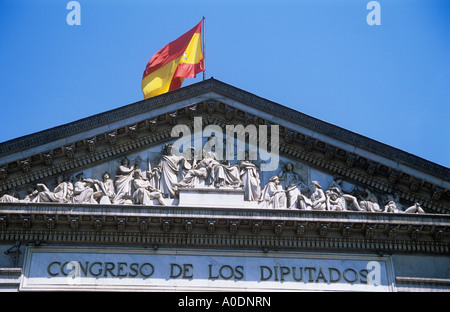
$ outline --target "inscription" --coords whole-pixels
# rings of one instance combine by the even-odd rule
[[[207,251],[140,251],[84,249],[72,250],[68,249],[28,247],[24,267],[24,277],[21,284],[22,289],[61,289],[81,286],[87,289],[96,289],[122,287],[145,289],[165,289],[188,290],[221,289],[272,290],[276,289],[295,290],[352,290],[389,291],[394,289],[394,275],[389,257],[369,256],[322,255],[318,256],[304,253],[267,254],[249,252],[245,253],[219,251],[215,252]]]
[[[256,269],[260,273],[257,282],[273,281],[280,282],[291,281],[309,283],[333,283],[344,282],[350,284],[360,283],[367,284],[369,271],[366,268],[358,270],[351,268],[342,268],[315,266],[302,267],[276,266],[269,266],[261,265],[248,268],[241,265],[234,266],[229,264],[217,265],[207,264],[208,280],[232,280],[236,281],[243,280],[246,276],[246,271]],[[93,262],[85,261],[72,261],[65,262],[55,261],[48,264],[47,268],[47,272],[50,277],[72,276],[81,277],[135,278],[150,278],[155,272],[155,266],[151,263],[104,262],[98,261]],[[196,279],[195,272],[201,272],[200,275],[207,269],[203,266],[195,266],[190,263],[171,263],[166,273],[163,267],[157,269],[162,276],[167,276],[168,279]]]

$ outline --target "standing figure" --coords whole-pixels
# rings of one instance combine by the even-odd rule
[[[283,189],[287,189],[289,187],[294,184],[298,185],[303,184],[303,187],[306,187],[303,180],[299,174],[293,171],[294,169],[294,164],[291,162],[287,162],[284,166],[284,170],[280,173],[279,178],[281,186],[282,184]]]
[[[291,182],[287,187],[285,191],[287,198],[287,205],[288,209],[296,209],[294,208],[306,210],[307,208],[305,202],[303,199],[303,194],[302,196],[301,189],[302,189],[300,185],[295,183],[296,182]]]
[[[260,198],[261,194],[260,183],[260,179],[257,166],[248,160],[243,160],[239,162],[240,172],[240,177],[243,184],[244,190],[244,200],[249,201],[256,201]]]
[[[169,144],[164,147],[162,158],[159,164],[153,171],[158,171],[153,174],[159,174],[159,189],[161,193],[166,194],[170,198],[175,198],[175,184],[179,182],[180,164],[184,157],[175,155],[173,152],[173,144]]]
[[[131,186],[133,176],[134,166],[129,168],[129,162],[127,158],[124,158],[121,163],[117,170],[115,178],[115,182],[116,194],[113,200],[113,204],[132,204],[131,198],[132,192],[132,184]]]
[[[313,181],[312,180],[311,185],[313,192],[310,199],[311,199],[311,205],[313,210],[326,210],[326,197],[318,181]]]

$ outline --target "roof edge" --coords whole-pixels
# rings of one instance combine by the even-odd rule
[[[154,97],[136,102],[75,121],[0,143],[0,157],[4,157],[21,151],[25,149],[29,149],[57,140],[61,139],[87,131],[148,111],[156,109],[209,92],[214,92],[251,107],[312,130],[325,136],[362,149],[379,156],[392,159],[402,164],[426,173],[438,176],[446,181],[450,181],[450,169],[444,166],[383,143],[321,120],[238,88],[212,78]]]

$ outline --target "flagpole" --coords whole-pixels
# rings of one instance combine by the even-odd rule
[[[203,52],[204,64],[203,79],[204,82],[205,78],[206,66],[205,51],[205,18],[203,15],[203,23],[202,27],[203,35],[202,37],[203,41]]]

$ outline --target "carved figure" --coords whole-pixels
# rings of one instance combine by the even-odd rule
[[[393,201],[389,201],[387,205],[385,205],[385,209],[384,212],[393,213],[399,213],[402,211],[398,209],[395,202]]]
[[[74,188],[72,202],[75,203],[82,203],[97,204],[97,202],[94,198],[94,191],[93,187],[94,181],[91,179],[84,179],[84,175],[81,173],[76,176],[77,180],[74,185]]]
[[[132,186],[131,184],[133,176],[134,166],[129,169],[129,162],[127,158],[124,158],[121,163],[117,170],[115,178],[115,182],[116,195],[113,200],[113,204],[132,204],[131,198],[132,192]]]
[[[264,203],[264,206],[267,208],[271,207],[277,209],[282,208],[286,208],[286,195],[280,184],[278,176],[275,176],[271,178],[270,177],[269,181],[262,191],[262,195],[261,199]]]
[[[243,184],[244,192],[244,200],[249,201],[256,201],[261,197],[260,179],[258,170],[257,166],[248,160],[243,160],[239,162],[240,172],[240,178]]]
[[[30,186],[27,186],[27,190],[28,194],[20,201],[23,202],[32,202],[35,197],[38,196],[39,191],[35,189]]]
[[[285,192],[286,193],[287,201],[287,208],[290,209],[296,209],[294,208],[306,210],[308,208],[307,207],[304,200],[303,201],[303,196],[301,192],[302,187],[298,184],[291,182],[291,183],[287,188]]]
[[[101,192],[100,204],[111,204],[115,196],[114,182],[110,177],[109,173],[108,172],[104,172],[102,176],[102,181],[96,180],[94,180],[94,185],[97,191]]]
[[[287,189],[290,186],[294,184],[301,185],[304,187],[306,187],[304,182],[300,175],[293,171],[294,169],[294,164],[291,162],[287,162],[284,166],[284,170],[280,173],[279,178],[281,186],[282,184],[283,189]]]
[[[155,168],[154,173],[159,175],[159,189],[163,194],[167,194],[169,198],[173,198],[176,196],[175,191],[175,185],[179,180],[180,164],[184,157],[175,155],[173,152],[173,144],[169,144],[164,147],[162,158],[158,166]]]
[[[17,192],[15,190],[11,190],[6,194],[2,195],[0,198],[0,202],[20,202]]]
[[[345,199],[339,189],[335,187],[331,189],[326,191],[326,196],[327,200],[326,205],[327,203],[327,209],[333,211],[343,211],[347,210],[346,206],[346,202]]]
[[[37,183],[37,188],[39,192],[37,196],[33,200],[32,202],[53,202],[66,203],[70,202],[73,194],[73,184],[70,182],[65,182],[63,176],[59,175],[57,178],[57,185],[52,192],[46,185],[41,183]]]
[[[165,205],[165,202],[162,193],[154,188],[149,180],[142,176],[141,172],[135,170],[134,175],[133,183],[136,190],[133,194],[133,200],[135,204],[140,204],[149,206],[153,206],[153,199],[157,199],[161,205]]]
[[[208,157],[213,159],[209,166],[211,168],[210,173],[210,183],[217,187],[229,186],[233,186],[237,187],[241,185],[240,174],[238,165],[233,165],[221,163],[218,161],[216,155],[212,152],[207,152]]]
[[[194,162],[192,168],[187,171],[181,181],[175,184],[176,186],[189,187],[194,187],[200,184],[200,179],[204,179],[206,180],[208,176],[208,172],[211,168],[211,164],[216,161],[212,157],[208,157],[209,154],[202,150],[200,155],[202,159],[198,162]]]
[[[311,202],[311,206],[313,210],[326,210],[326,197],[318,181],[311,181],[311,186],[313,190],[313,192],[310,198]]]
[[[360,205],[361,211],[377,212],[381,212],[381,209],[378,203],[377,197],[372,193],[371,193],[369,189],[365,189],[366,195],[365,200],[360,201]]]
[[[341,195],[345,200],[345,201],[354,206],[357,211],[363,210],[360,207],[356,197],[347,193],[344,193],[342,186],[342,179],[336,179],[332,181],[328,187],[328,191],[329,190],[333,188],[337,188],[339,191]]]

